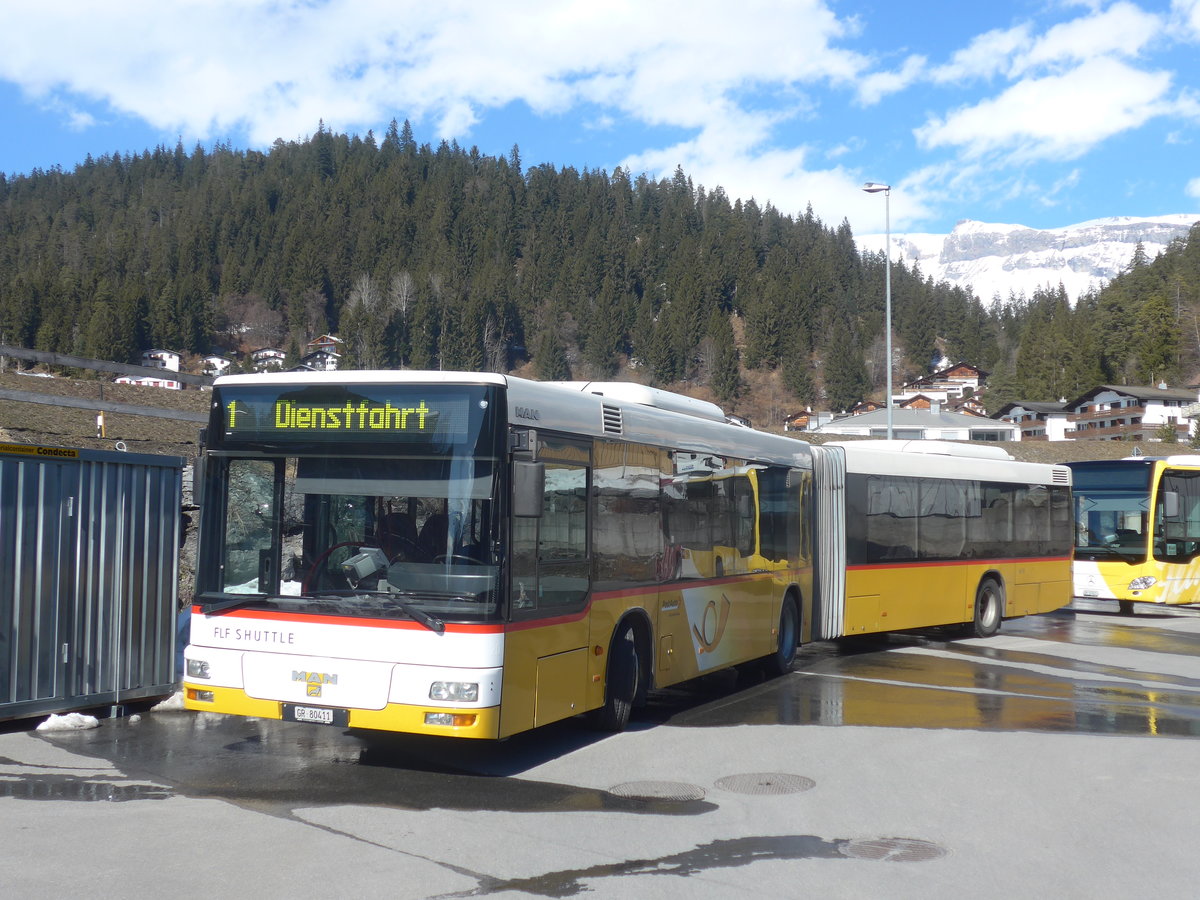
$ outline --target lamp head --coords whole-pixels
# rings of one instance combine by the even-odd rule
[[[890,185],[873,182],[866,182],[862,188],[863,191],[868,193],[885,192],[890,191]]]

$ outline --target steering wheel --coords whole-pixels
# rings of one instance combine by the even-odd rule
[[[479,562],[475,558],[459,553],[453,553],[449,554],[444,554],[434,557],[433,563],[452,562],[456,560],[463,561],[474,564]]]
[[[335,550],[345,547],[357,547],[372,546],[364,541],[343,541],[330,546],[318,555],[310,567],[302,582],[301,589],[302,593],[307,593],[309,589],[311,581],[318,572],[321,565]]]

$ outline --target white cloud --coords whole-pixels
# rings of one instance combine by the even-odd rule
[[[1030,43],[1030,29],[1028,25],[1023,25],[1005,30],[992,30],[976,37],[964,48],[953,55],[950,62],[932,70],[931,77],[937,83],[957,84],[967,80],[990,78],[997,74],[1007,71],[1015,54]]]
[[[899,70],[892,72],[879,72],[866,75],[860,78],[858,92],[860,102],[868,106],[876,104],[886,96],[900,91],[908,87],[925,74],[927,63],[926,57],[919,55],[911,55],[905,61]]]
[[[1184,39],[1189,39],[1193,41],[1200,41],[1200,0],[1172,0],[1172,15],[1177,25],[1178,29],[1182,31]]]
[[[442,136],[463,137],[484,110],[520,100],[539,112],[558,112],[583,99],[610,106],[647,123],[699,127],[724,108],[726,98],[740,91],[851,82],[867,64],[865,58],[832,45],[852,27],[838,19],[823,0],[800,0],[782,5],[766,0],[748,0],[735,6],[718,0],[654,3],[535,0],[505,4],[450,0],[438,3],[335,0],[323,3],[222,0],[166,3],[135,0],[105,7],[65,0],[51,17],[44,9],[9,7],[0,37],[0,75],[36,95],[75,94],[105,102],[115,110],[140,117],[156,128],[210,138],[242,126],[259,145],[312,132],[321,116],[331,128],[348,129],[386,121],[395,109],[411,110],[410,119],[436,122]]]
[[[1189,180],[1185,187],[1185,194],[1194,199],[1200,200],[1200,177]]]
[[[1135,58],[1162,30],[1164,23],[1159,16],[1147,12],[1127,2],[1118,2],[1105,10],[1090,16],[1062,23],[1052,27],[1025,52],[1015,54],[1008,74],[1018,76],[1043,67],[1062,64],[1072,64],[1103,57]]]
[[[1145,72],[1115,60],[1103,58],[1086,62],[1067,73],[1020,81],[996,97],[953,112],[942,118],[933,118],[914,131],[920,144],[927,148],[958,147],[971,159],[999,152],[1016,164],[1041,159],[1074,159],[1105,139],[1140,125],[1172,108],[1166,96],[1171,86],[1171,74],[1164,72]]]

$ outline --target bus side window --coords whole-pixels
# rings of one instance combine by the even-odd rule
[[[511,568],[513,611],[555,609],[583,604],[590,589],[590,559],[588,553],[587,512],[588,470],[586,466],[548,461],[546,465],[542,515],[538,517],[513,517],[512,524]]]
[[[1167,470],[1160,479],[1155,512],[1154,555],[1158,558],[1182,563],[1196,556],[1200,548],[1200,472],[1177,470]]]

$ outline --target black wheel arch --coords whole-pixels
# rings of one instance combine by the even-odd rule
[[[653,686],[652,682],[655,669],[653,662],[654,646],[651,638],[653,631],[648,612],[640,607],[628,610],[622,614],[615,624],[609,639],[609,644],[606,653],[610,653],[613,645],[625,628],[631,628],[636,646],[639,671],[638,688],[634,700],[634,706],[644,706],[648,692]]]

